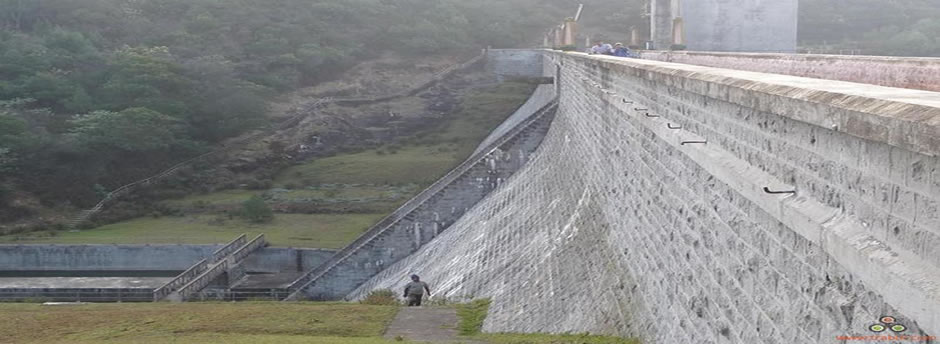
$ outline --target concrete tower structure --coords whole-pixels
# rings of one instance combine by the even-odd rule
[[[763,52],[794,52],[796,48],[798,15],[798,0],[749,0],[737,1],[715,0],[650,0],[651,30],[651,39],[656,49],[666,49],[675,44],[685,45],[688,50],[701,51]]]

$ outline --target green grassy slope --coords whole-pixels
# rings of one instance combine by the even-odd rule
[[[31,304],[0,304],[0,342],[7,343],[387,343],[379,337],[398,310],[393,306],[374,306],[354,304],[305,303],[243,303],[198,303],[176,304],[161,303],[139,304],[101,304],[54,306]]]

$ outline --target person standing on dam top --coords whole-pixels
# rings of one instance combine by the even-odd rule
[[[590,53],[592,54],[611,55],[612,53],[613,47],[609,44],[607,44],[602,41],[597,41],[597,42],[594,47],[591,48]]]
[[[622,57],[626,58],[633,57],[633,55],[631,51],[621,43],[616,43],[614,46],[613,55],[618,57]]]
[[[424,282],[420,281],[419,276],[415,275],[411,276],[412,281],[405,287],[404,294],[408,302],[407,306],[421,306],[422,299],[424,295],[425,291],[426,291],[429,297],[431,293],[428,284]]]

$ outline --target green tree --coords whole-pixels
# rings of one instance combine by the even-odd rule
[[[168,48],[164,47],[144,48],[135,48],[125,47],[116,52],[110,65],[109,72],[101,92],[109,110],[117,111],[132,107],[145,107],[176,118],[184,118],[188,110],[186,100],[191,94],[192,81],[183,74],[182,66],[176,63]]]
[[[142,152],[166,150],[176,145],[180,139],[179,134],[180,121],[152,110],[144,108],[131,108],[119,112],[99,111],[77,117],[71,122],[74,127],[70,132],[81,144],[92,151],[100,149],[125,151],[130,152]]]
[[[266,203],[262,197],[258,196],[254,196],[243,203],[242,215],[251,222],[256,223],[264,223],[271,222],[274,218],[273,209]]]

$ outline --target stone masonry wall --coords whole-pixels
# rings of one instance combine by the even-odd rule
[[[646,343],[836,343],[840,335],[871,335],[867,328],[883,315],[894,315],[909,328],[903,335],[940,335],[940,175],[939,146],[940,93],[906,90],[649,61],[547,52],[546,72],[560,65],[560,108],[548,134],[530,163],[466,214],[446,232],[414,254],[389,267],[347,297],[354,300],[379,287],[401,290],[412,272],[421,275],[436,295],[452,298],[492,297],[492,305],[483,330],[495,332],[589,332],[641,337]],[[765,193],[769,191],[796,191],[796,195]]]

